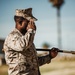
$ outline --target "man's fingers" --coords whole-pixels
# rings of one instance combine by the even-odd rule
[[[35,21],[30,21],[27,27],[27,30],[30,29],[36,30],[36,26],[34,22]]]
[[[32,19],[30,19],[30,24],[33,25],[34,25],[34,20]]]

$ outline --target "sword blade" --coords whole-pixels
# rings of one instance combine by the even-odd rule
[[[75,51],[71,51],[65,50],[58,50],[58,52],[64,53],[68,53],[75,54]],[[51,51],[51,49],[42,49],[36,48],[36,51]]]

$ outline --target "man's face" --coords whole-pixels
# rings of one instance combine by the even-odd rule
[[[25,29],[26,31],[27,26],[29,22],[29,21],[25,19],[24,21],[23,19],[22,25],[22,29]]]

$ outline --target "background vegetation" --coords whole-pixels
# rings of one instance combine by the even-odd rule
[[[75,56],[62,56],[58,57],[58,55],[56,58],[52,59],[51,63],[50,64],[46,64],[40,67],[40,70],[42,75],[75,75]],[[1,66],[0,67],[0,75],[7,75],[7,70],[8,66],[7,65],[3,65]]]

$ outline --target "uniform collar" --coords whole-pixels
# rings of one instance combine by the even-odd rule
[[[18,32],[22,37],[23,35],[17,28],[13,29]]]

